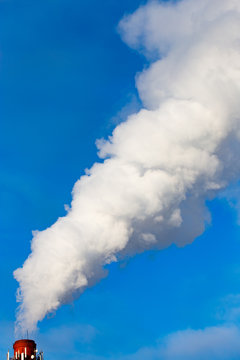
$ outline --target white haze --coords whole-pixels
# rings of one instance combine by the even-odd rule
[[[183,246],[202,233],[209,216],[204,204],[206,199],[211,198],[228,185],[240,177],[240,164],[239,159],[240,139],[240,0],[184,0],[177,3],[150,2],[122,20],[118,28],[124,41],[154,61],[150,67],[137,76],[137,86],[144,108],[116,127],[107,141],[98,141],[99,155],[105,159],[104,163],[96,163],[74,186],[71,208],[66,216],[58,219],[56,223],[44,231],[33,233],[32,252],[22,267],[13,273],[20,285],[18,297],[21,302],[17,317],[17,329],[21,332],[34,330],[38,322],[73,296],[78,295],[104,275],[104,266],[121,258],[151,248],[163,248],[173,243]]]

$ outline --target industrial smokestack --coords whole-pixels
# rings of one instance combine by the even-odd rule
[[[19,282],[18,300],[20,304],[17,319],[17,329],[23,333],[35,329],[38,321],[43,319],[47,313],[56,310],[75,291],[79,294],[103,276],[103,267],[124,256],[152,248],[161,249],[173,243],[182,246],[191,242],[204,231],[205,224],[209,217],[205,205],[206,199],[214,197],[230,183],[240,178],[239,152],[240,148],[240,2],[236,0],[185,0],[176,2],[162,3],[155,1],[143,6],[133,14],[124,18],[119,27],[123,39],[132,47],[144,51],[147,57],[157,59],[137,77],[137,87],[144,106],[140,112],[129,117],[126,122],[118,125],[107,141],[98,141],[99,156],[105,159],[103,163],[97,163],[74,185],[72,204],[67,215],[44,231],[34,233],[31,247],[32,252],[22,267],[15,271],[14,276]]]
[[[20,360],[20,358],[21,356],[21,360],[32,360],[37,358],[36,355],[36,344],[33,340],[25,339],[20,339],[22,340],[18,340],[13,344],[14,354],[14,358]]]

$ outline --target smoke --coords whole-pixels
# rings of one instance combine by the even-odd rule
[[[240,143],[240,0],[184,0],[176,3],[150,2],[131,15],[124,17],[119,25],[119,32],[126,43],[147,56],[153,63],[137,76],[136,83],[144,108],[116,127],[109,139],[97,141],[100,158],[105,159],[103,163],[96,163],[75,184],[72,192],[73,200],[67,215],[45,230],[34,234],[31,246],[31,253],[22,268],[17,269],[13,274],[19,283],[18,299],[21,303],[17,315],[17,329],[22,332],[34,330],[46,314],[55,310],[73,296],[77,296],[105,275],[104,266],[122,257],[153,248],[161,249],[173,243],[183,246],[202,233],[209,216],[204,201],[215,196],[230,183],[239,179],[240,171],[239,153]]]

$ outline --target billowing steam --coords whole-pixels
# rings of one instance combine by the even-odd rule
[[[154,1],[140,8],[133,14],[124,18],[119,25],[121,36],[130,46],[139,50],[154,61],[150,67],[137,76],[137,87],[145,108],[116,127],[111,137],[106,141],[98,141],[99,156],[105,159],[104,163],[96,163],[74,186],[72,204],[68,214],[44,231],[35,233],[32,242],[32,252],[22,267],[16,270],[14,274],[20,285],[19,292],[20,306],[17,319],[17,327],[22,331],[35,329],[38,321],[67,301],[72,294],[80,294],[104,275],[104,266],[126,255],[133,254],[151,248],[162,248],[174,243],[181,247],[202,233],[209,216],[204,204],[205,200],[214,196],[231,182],[240,177],[240,6],[239,0],[185,0],[175,3],[161,3]]]

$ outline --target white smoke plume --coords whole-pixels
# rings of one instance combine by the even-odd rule
[[[137,86],[144,108],[116,127],[108,141],[98,141],[99,156],[106,160],[102,163],[96,163],[74,186],[71,208],[66,216],[58,219],[50,228],[34,234],[31,247],[32,252],[22,267],[13,273],[19,284],[19,298],[21,302],[17,317],[17,328],[22,332],[35,330],[37,324],[46,314],[55,310],[71,296],[78,295],[104,275],[104,266],[126,255],[133,254],[151,248],[163,248],[173,243],[183,246],[202,233],[209,216],[204,204],[206,200],[213,197],[223,188],[240,177],[240,4],[239,0],[185,0],[178,2],[150,2],[122,20],[119,27],[122,37],[127,44],[154,60],[150,67],[137,76]]]

